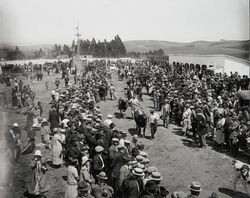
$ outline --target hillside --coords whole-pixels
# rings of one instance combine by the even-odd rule
[[[244,41],[225,41],[225,40],[213,42],[205,41],[197,41],[189,43],[181,43],[164,41],[144,40],[135,40],[131,41],[125,41],[124,43],[126,48],[128,52],[134,51],[139,52],[147,52],[151,50],[157,50],[161,47],[165,52],[165,54],[186,54],[190,53],[199,54],[226,54],[234,56],[241,58],[247,59],[249,58],[250,40]]]
[[[242,41],[231,41],[223,40],[214,42],[204,41],[197,41],[189,43],[170,42],[166,41],[148,40],[133,40],[131,41],[125,41],[124,44],[126,48],[127,52],[135,51],[136,52],[143,52],[141,53],[147,52],[151,50],[157,50],[161,48],[164,50],[165,54],[186,54],[190,53],[199,54],[226,54],[234,56],[245,59],[249,59],[250,40]],[[26,55],[28,56],[32,54],[41,48],[45,51],[51,50],[54,45],[52,44],[43,44],[41,45],[18,45],[19,49]],[[9,50],[15,49],[15,44],[0,43],[0,58],[5,58]]]

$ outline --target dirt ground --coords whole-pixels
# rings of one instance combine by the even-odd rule
[[[188,185],[193,181],[199,181],[202,185],[202,189],[201,197],[206,198],[213,192],[218,193],[219,197],[246,197],[244,193],[233,194],[233,175],[232,158],[225,154],[216,151],[211,144],[207,148],[200,150],[197,149],[191,139],[182,136],[182,134],[175,125],[170,125],[169,129],[159,126],[158,131],[154,140],[145,139],[145,138],[140,139],[145,145],[145,151],[149,154],[150,164],[156,166],[162,174],[163,178],[162,184],[165,185],[170,192],[177,191],[184,191],[188,193]],[[29,179],[31,171],[30,166],[30,161],[33,156],[32,154],[21,156],[20,163],[15,165],[7,164],[3,152],[0,155],[1,164],[0,179],[2,187],[0,189],[0,198],[7,198],[14,197],[18,198],[22,197]],[[32,89],[36,94],[36,102],[41,100],[44,110],[43,117],[48,118],[50,96],[50,92],[55,86],[54,84],[55,76],[48,76],[45,74],[44,80],[29,82]],[[63,178],[66,174],[66,167],[56,169],[48,167],[47,178],[50,185],[49,198],[57,198],[64,197],[65,186],[65,182]],[[109,112],[115,116],[114,121],[118,130],[125,130],[132,134],[135,132],[135,122],[131,119],[123,119],[119,118],[117,106],[117,101],[108,100],[105,102],[99,102],[104,118]],[[13,124],[13,122],[18,122],[22,129],[24,129],[26,118],[23,114],[16,114],[14,110],[10,108],[2,109],[1,117],[1,140],[6,128],[6,124]],[[118,80],[116,72],[113,72],[112,76],[117,92],[119,98],[123,93],[125,83]],[[143,94],[143,100],[142,105],[146,113],[149,114],[149,110],[153,107],[153,102],[149,96]],[[41,149],[46,159],[50,159],[50,152],[38,144],[37,148]],[[22,130],[22,147],[24,148],[27,144],[26,131]],[[45,81],[49,81],[49,91],[45,91]],[[239,182],[237,190],[243,192],[241,184]],[[40,135],[38,131],[36,142],[40,143]],[[145,135],[149,135],[150,131],[149,126]],[[0,145],[2,151],[4,146],[3,140]],[[6,185],[6,183],[14,183],[11,187]],[[130,117],[130,108],[127,112]],[[13,176],[13,181],[11,181],[11,176]],[[61,83],[62,88],[64,83]],[[160,125],[163,123],[160,120]]]

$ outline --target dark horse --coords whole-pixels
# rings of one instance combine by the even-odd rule
[[[120,111],[121,118],[122,116],[124,118],[126,114],[126,111],[128,107],[128,103],[127,103],[126,99],[125,99],[121,97],[118,101],[118,108]]]
[[[136,128],[138,132],[138,135],[141,136],[142,136],[141,133],[141,129],[143,129],[143,137],[145,137],[145,134],[147,122],[147,117],[144,111],[140,109],[137,109],[134,114],[134,118],[136,123]]]

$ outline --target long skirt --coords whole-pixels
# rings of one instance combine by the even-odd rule
[[[217,130],[216,133],[216,142],[219,144],[221,144],[225,142],[225,133],[224,135],[223,130],[219,129],[221,130]]]

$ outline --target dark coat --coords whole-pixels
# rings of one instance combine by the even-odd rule
[[[96,155],[95,155],[93,159],[93,174],[96,175],[98,174],[104,169],[105,165],[106,164],[103,164],[104,163],[104,159],[102,158],[103,159],[103,163],[102,162],[100,158],[100,156]]]
[[[140,190],[141,191],[143,187],[142,182],[137,181],[134,177],[135,176],[132,176],[124,180],[121,187],[121,191],[123,192],[122,198],[139,198],[140,194]]]
[[[111,167],[111,176],[115,178],[119,178],[120,176],[120,168],[123,166],[124,162],[123,157],[121,153],[117,152],[118,153],[115,153],[113,160],[110,167]]]

